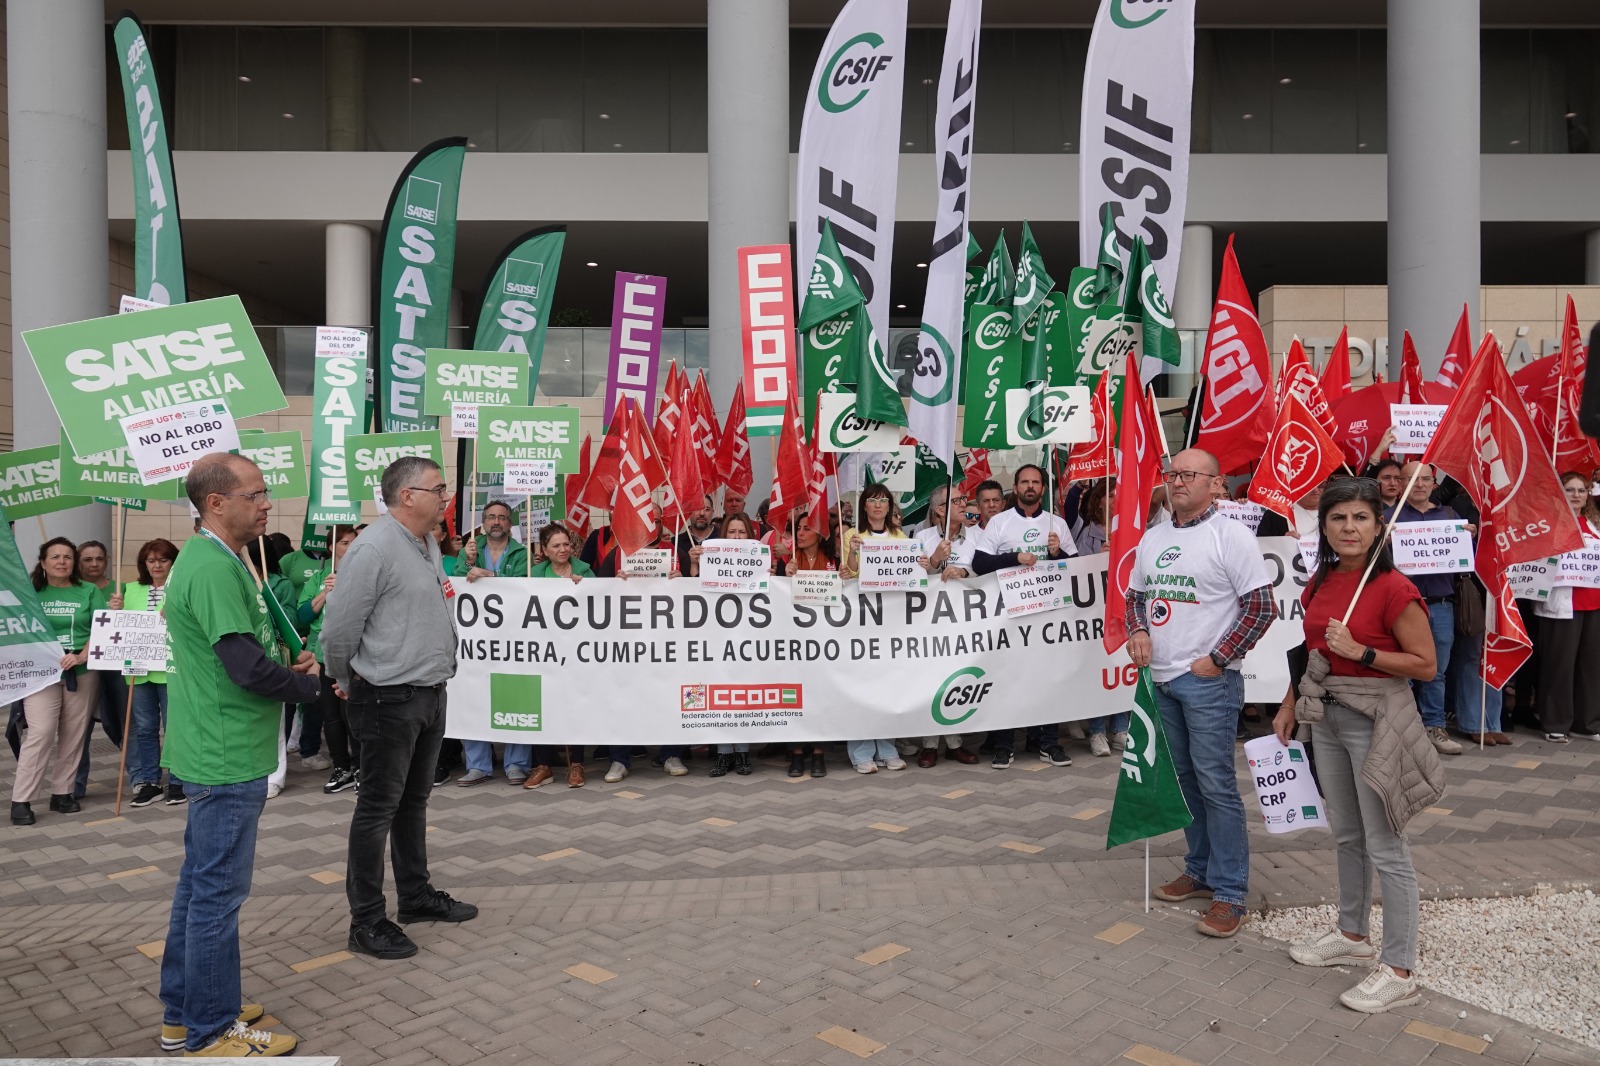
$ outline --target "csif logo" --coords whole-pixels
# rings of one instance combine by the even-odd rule
[[[1168,548],[1161,552],[1157,559],[1155,564],[1157,569],[1165,569],[1177,562],[1181,555],[1181,548],[1173,546]]]
[[[819,252],[813,264],[807,286],[810,294],[822,300],[831,301],[838,298],[837,290],[842,287],[845,275],[842,265],[830,257]]]
[[[1135,29],[1149,25],[1161,17],[1172,5],[1175,0],[1110,0],[1110,13],[1113,23],[1120,28]],[[1136,9],[1151,9],[1155,10],[1144,13]]]
[[[991,351],[1000,347],[1009,335],[1010,329],[1010,315],[1008,311],[995,310],[981,320],[973,330],[974,343],[979,350]]]
[[[829,437],[831,445],[838,451],[851,451],[867,439],[868,434],[885,428],[886,422],[862,418],[857,412],[856,405],[852,403],[844,407],[829,427]]]
[[[403,214],[405,218],[435,224],[438,220],[439,206],[442,194],[442,186],[440,182],[412,175],[407,178]]]
[[[884,39],[876,33],[868,31],[852,38],[837,49],[825,64],[818,82],[817,94],[819,104],[827,111],[834,113],[846,111],[865,98],[878,77],[892,62],[894,57],[879,51],[884,45]],[[850,88],[859,86],[859,91],[845,99],[836,98],[835,93],[848,93]]]
[[[1096,276],[1091,274],[1083,278],[1073,290],[1071,296],[1074,306],[1082,310],[1093,310],[1096,306],[1094,299],[1097,290],[1096,283]]]
[[[993,687],[994,682],[984,681],[985,671],[977,666],[968,666],[957,670],[947,678],[935,693],[931,706],[931,713],[935,722],[942,726],[955,726],[969,719],[980,710],[983,700],[988,697]]]
[[[1176,328],[1172,313],[1159,284],[1159,280],[1154,264],[1150,263],[1145,268],[1141,276],[1140,285],[1144,311],[1161,326],[1170,329]]]

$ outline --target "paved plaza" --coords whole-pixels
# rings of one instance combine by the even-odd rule
[[[323,774],[291,770],[289,789],[266,807],[252,897],[243,912],[244,987],[310,1055],[340,1055],[347,1064],[502,1063],[849,1063],[1234,1064],[1595,1063],[1599,1052],[1438,995],[1390,1015],[1360,1016],[1336,1004],[1357,974],[1295,967],[1280,948],[1249,931],[1224,942],[1190,932],[1199,902],[1142,910],[1143,846],[1103,851],[1117,762],[1092,758],[1080,742],[1067,769],[1020,757],[1009,771],[955,764],[859,777],[837,756],[827,779],[787,779],[781,760],[761,760],[753,777],[706,778],[707,758],[691,760],[692,777],[671,779],[642,759],[626,782],[605,786],[595,762],[584,789],[439,786],[429,812],[433,882],[483,909],[470,924],[410,926],[422,952],[410,961],[382,962],[345,953],[344,854],[352,794],[322,795]],[[156,806],[112,816],[116,753],[102,738],[85,811],[0,833],[0,1056],[156,1055],[158,967],[170,896],[182,855],[183,808]],[[1600,881],[1600,743],[1557,746],[1518,732],[1515,746],[1448,759],[1449,791],[1411,830],[1424,896],[1477,896],[1591,887]],[[1252,825],[1252,911],[1323,902],[1335,892],[1333,850],[1322,830],[1272,837]],[[1155,841],[1151,875],[1164,881],[1178,870],[1181,834]]]

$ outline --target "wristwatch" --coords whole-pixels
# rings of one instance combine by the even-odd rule
[[[1378,649],[1372,646],[1367,646],[1359,661],[1361,666],[1366,667],[1372,667]]]
[[[1219,669],[1225,670],[1228,665],[1228,660],[1220,656],[1218,652],[1213,651],[1209,653],[1209,657],[1215,666]]]

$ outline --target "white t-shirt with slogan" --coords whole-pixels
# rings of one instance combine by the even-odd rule
[[[1031,518],[1023,515],[1016,507],[1011,507],[994,516],[980,533],[975,545],[976,549],[996,554],[1029,552],[1042,559],[1047,557],[1049,534],[1054,533],[1059,537],[1060,549],[1065,555],[1076,555],[1076,548],[1070,528],[1062,517],[1042,510]]]
[[[1187,672],[1193,661],[1209,654],[1236,623],[1240,614],[1239,598],[1254,589],[1271,584],[1271,577],[1255,538],[1243,524],[1215,515],[1193,526],[1179,527],[1168,522],[1148,529],[1139,543],[1129,589],[1144,592],[1152,646],[1152,678],[1158,682],[1169,681]],[[1239,669],[1237,660],[1229,668]]]

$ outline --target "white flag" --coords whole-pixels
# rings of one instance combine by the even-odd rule
[[[935,122],[938,203],[916,366],[913,375],[908,427],[912,435],[953,470],[958,387],[962,342],[979,40],[982,0],[952,0],[940,77]]]
[[[890,278],[899,159],[907,13],[907,0],[848,0],[828,34],[811,81],[803,117],[797,169],[797,266],[808,273],[816,255],[823,219],[828,220],[848,264],[867,301],[869,317],[878,336],[887,338]]]
[[[1104,210],[1112,212],[1124,262],[1136,236],[1143,236],[1164,293],[1175,294],[1187,192],[1193,76],[1195,0],[1166,0],[1136,3],[1131,0],[1101,0],[1088,52],[1082,101],[1079,210],[1080,264],[1097,262]]]

